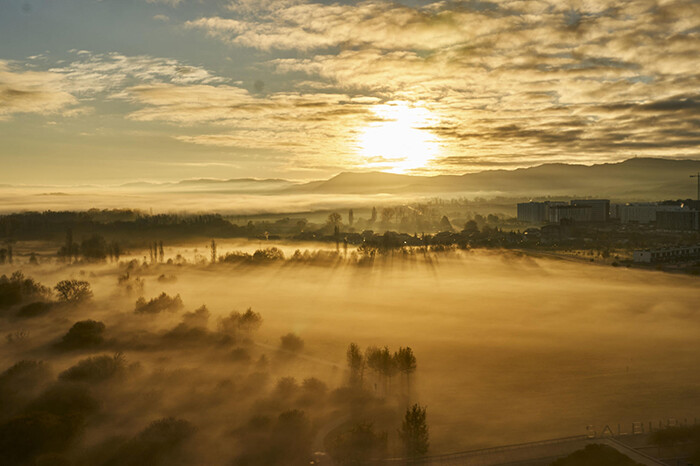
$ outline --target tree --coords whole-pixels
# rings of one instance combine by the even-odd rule
[[[58,283],[55,287],[59,300],[67,303],[76,304],[91,299],[93,296],[89,282],[72,279],[68,280],[64,280]]]
[[[366,356],[367,366],[376,372],[381,378],[383,382],[385,395],[388,391],[388,386],[390,378],[395,374],[397,368],[393,357],[386,345],[384,348],[371,347],[366,350]]]
[[[249,339],[257,329],[258,330],[262,324],[262,319],[261,315],[250,308],[248,308],[244,314],[236,311],[232,311],[229,316],[219,319],[218,326],[219,332],[227,335],[235,339],[240,335]]]
[[[428,427],[426,421],[426,408],[416,404],[407,409],[399,434],[401,440],[403,444],[406,455],[410,457],[422,456],[427,453],[429,446],[429,436]]]
[[[104,341],[103,333],[106,327],[104,323],[92,320],[77,321],[62,338],[58,346],[64,349],[78,349],[95,347],[101,345]]]
[[[349,346],[346,354],[348,366],[350,370],[350,385],[359,385],[362,383],[365,361],[358,345],[352,342]]]
[[[443,216],[440,222],[440,230],[443,231],[449,231],[449,232],[453,231],[453,227],[450,221],[447,216]]]
[[[68,228],[66,232],[66,239],[64,247],[62,248],[63,256],[67,258],[69,263],[72,262],[72,257],[77,254],[74,244],[73,238],[72,229]],[[58,253],[61,254],[61,252]]]
[[[352,226],[354,222],[354,213],[353,209],[349,209],[348,216],[348,222],[349,226]]]
[[[112,259],[118,262],[120,257],[123,253],[121,248],[119,244],[115,241],[110,242],[109,252],[110,250],[110,255]]]
[[[377,217],[377,212],[376,207],[373,207],[372,210],[370,221],[372,223],[374,223],[376,221]]]
[[[382,222],[383,224],[388,225],[394,219],[396,212],[397,211],[393,208],[387,207],[388,208],[383,208],[381,212]]]
[[[387,432],[375,432],[372,423],[361,423],[357,424],[347,431],[337,435],[330,443],[329,448],[329,452],[334,461],[342,465],[359,465],[366,464],[371,460],[383,457],[386,453],[388,436]]]
[[[400,346],[398,352],[394,353],[394,359],[397,367],[400,372],[406,375],[406,382],[409,386],[409,378],[411,373],[415,372],[416,368],[416,358],[411,348],[409,347],[404,348]]]
[[[293,333],[290,333],[281,337],[280,336],[281,344],[281,349],[285,351],[293,353],[297,353],[301,351],[304,346],[304,342],[300,337]]]
[[[83,256],[89,260],[105,260],[109,252],[107,243],[104,237],[98,235],[94,235],[88,239],[82,241],[80,250]]]
[[[177,311],[183,308],[183,303],[179,293],[175,297],[171,297],[164,292],[163,292],[157,297],[152,299],[147,302],[143,297],[137,299],[134,312],[138,314],[156,314],[166,310],[171,311]]]
[[[470,220],[465,223],[464,229],[463,231],[467,233],[478,233],[479,231],[478,225],[477,225],[476,221],[472,220]]]
[[[217,246],[215,240],[212,240],[211,243],[211,263],[213,264],[217,262]]]
[[[328,215],[327,223],[332,226],[337,227],[341,222],[342,218],[340,214],[336,212],[332,213]]]

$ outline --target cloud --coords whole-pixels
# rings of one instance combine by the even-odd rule
[[[182,0],[145,0],[148,2],[146,3],[157,4],[165,4],[170,6],[175,7],[182,3],[184,1]]]
[[[260,150],[277,152],[284,163],[295,164],[301,159],[320,161],[327,158],[336,161],[346,161],[353,165],[358,164],[352,158],[357,128],[363,127],[374,117],[370,109],[377,100],[362,96],[358,98],[343,94],[321,93],[306,94],[285,92],[273,93],[263,97],[251,95],[247,90],[231,85],[190,85],[159,84],[135,86],[127,89],[120,97],[141,107],[127,116],[135,121],[161,121],[185,127],[212,125],[218,127],[219,132],[211,133],[181,134],[173,137],[180,141],[193,144],[231,148]]]
[[[128,56],[117,53],[103,54],[96,54],[83,50],[74,50],[75,60],[55,66],[51,66],[44,71],[35,71],[31,69],[48,61],[46,55],[38,55],[30,58],[24,66],[16,62],[0,61],[0,118],[7,119],[11,114],[20,113],[50,114],[60,112],[65,116],[76,116],[95,111],[85,103],[98,99],[108,99],[110,94],[119,95],[126,87],[135,83],[169,83],[185,85],[203,83],[219,83],[227,80],[214,76],[204,68],[183,64],[176,60],[146,56]]]
[[[217,16],[197,19],[186,23],[187,27],[205,30],[208,34],[233,44],[262,49],[294,49],[307,50],[343,46],[371,45],[378,48],[397,49],[406,48],[428,50],[451,46],[477,36],[486,31],[498,32],[509,21],[500,19],[496,22],[487,17],[477,16],[471,12],[413,8],[394,3],[378,1],[365,1],[350,5],[290,2],[270,2],[256,8],[247,2],[238,2],[232,5],[233,11],[250,13],[253,17],[245,19],[228,19]]]
[[[62,76],[58,73],[15,70],[5,61],[0,61],[0,120],[9,118],[11,114],[22,113],[53,114],[64,111],[77,104],[77,99],[69,93],[61,90]]]
[[[380,0],[333,2],[305,0],[237,0],[220,3],[185,22],[183,26],[236,48],[242,63],[227,62],[228,77],[180,61],[143,55],[76,53],[74,59],[43,71],[53,78],[45,86],[71,103],[53,104],[64,112],[92,101],[118,99],[131,104],[124,115],[133,122],[164,122],[178,128],[173,137],[184,143],[215,147],[237,153],[272,154],[288,163],[328,165],[359,164],[357,136],[377,119],[371,107],[400,100],[431,113],[430,122],[419,129],[439,141],[444,158],[433,158],[436,173],[474,165],[476,158],[491,166],[516,166],[545,159],[584,162],[625,158],[634,155],[691,157],[700,139],[699,90],[700,3],[692,0],[575,0],[563,3],[550,0],[484,2],[449,0],[418,3],[420,7]],[[238,80],[253,73],[270,76],[251,93]],[[32,62],[36,68],[48,60],[42,55]]]
[[[77,60],[49,70],[62,75],[67,87],[72,93],[87,96],[103,92],[119,90],[134,82],[141,83],[167,82],[182,84],[221,82],[225,80],[215,76],[202,67],[187,65],[176,60],[145,55],[129,56],[118,53],[94,54],[86,51],[78,55]]]

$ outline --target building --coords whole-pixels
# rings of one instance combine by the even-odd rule
[[[553,206],[549,208],[549,216],[548,220],[551,222],[558,223],[564,220],[572,220],[576,222],[591,222],[593,217],[593,210],[591,206],[575,205],[561,205],[559,206]]]
[[[670,248],[655,249],[639,250],[635,250],[633,254],[633,261],[637,263],[652,263],[668,261],[673,261],[691,259],[700,257],[700,245],[694,246]]]
[[[616,210],[619,216],[621,223],[629,223],[648,224],[656,222],[656,218],[657,212],[664,211],[675,211],[679,209],[679,207],[675,205],[661,205],[657,203],[627,203],[629,204],[618,205]]]
[[[572,200],[570,205],[577,207],[590,207],[591,211],[589,221],[596,222],[607,222],[610,218],[610,201],[605,199],[590,199],[586,200]]]
[[[696,231],[700,230],[700,211],[692,210],[682,207],[677,207],[673,210],[663,211],[658,211],[656,215],[656,228],[664,230],[685,231]]]
[[[529,202],[525,203],[517,203],[517,220],[530,223],[543,223],[546,219],[546,209],[547,207],[545,202]]]
[[[549,218],[549,208],[553,206],[562,205],[567,205],[563,202],[555,201],[547,201],[543,202],[537,202],[517,203],[517,216],[518,220],[530,223],[543,223],[551,221]]]
[[[517,204],[517,216],[518,220],[530,223],[558,223],[562,220],[572,220],[576,222],[607,222],[610,217],[610,200],[605,200],[594,199],[590,200],[573,200],[569,203],[558,201],[532,202],[522,203]]]

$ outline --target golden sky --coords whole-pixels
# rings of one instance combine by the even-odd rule
[[[0,141],[0,184],[120,183],[135,180],[173,180],[202,177],[227,178],[247,177],[303,179],[324,178],[346,170],[376,170],[420,174],[457,173],[486,169],[523,167],[549,162],[597,163],[639,156],[700,158],[700,1],[546,1],[326,2],[293,0],[5,0],[0,3]]]

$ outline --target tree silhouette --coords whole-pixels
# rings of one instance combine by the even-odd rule
[[[99,260],[97,261],[105,260],[109,251],[107,243],[103,236],[94,235],[88,239],[82,241],[80,250],[85,259],[92,260]]]
[[[354,213],[353,209],[349,209],[348,216],[348,222],[349,226],[352,226],[354,222]]]
[[[93,296],[89,282],[72,279],[68,280],[64,280],[58,283],[55,287],[59,300],[67,303],[76,304],[91,299]]]
[[[447,216],[443,216],[440,222],[440,230],[443,231],[447,231],[452,232],[454,229],[448,217]]]
[[[281,344],[281,349],[288,352],[293,353],[297,353],[301,351],[304,346],[304,342],[300,337],[293,333],[289,333],[281,337],[280,336]]]
[[[62,338],[57,347],[64,349],[75,349],[95,347],[101,345],[104,341],[103,333],[106,327],[104,323],[90,320],[76,322]]]
[[[387,447],[388,436],[387,432],[375,432],[374,428],[372,423],[361,423],[355,425],[347,431],[337,435],[329,444],[329,452],[334,461],[338,464],[343,465],[361,465],[366,464],[372,460],[383,457],[386,453]]]
[[[383,208],[381,212],[382,222],[385,225],[389,225],[394,218],[397,211],[393,208],[387,207],[388,208]]]
[[[340,214],[336,212],[332,212],[334,213],[329,214],[327,219],[327,223],[332,226],[336,227],[337,225],[338,227],[341,222],[342,218]]]
[[[426,419],[426,408],[416,404],[407,409],[401,428],[399,431],[399,435],[404,447],[405,454],[410,457],[422,456],[427,453],[429,446],[429,434]]]
[[[217,246],[215,240],[212,239],[211,244],[211,263],[213,264],[217,262]]]
[[[365,361],[358,345],[354,343],[351,343],[348,348],[346,356],[349,369],[350,369],[350,385],[360,385],[362,384]]]
[[[406,384],[410,389],[410,376],[416,369],[416,358],[411,348],[409,347],[404,348],[400,347],[398,351],[394,355],[394,359],[398,370],[406,376]]]
[[[373,370],[379,375],[383,383],[384,393],[386,395],[388,391],[388,387],[390,379],[396,372],[397,367],[394,359],[387,346],[383,348],[369,347],[366,352],[366,356],[367,366]]]
[[[65,248],[65,252],[64,256],[67,257],[69,263],[72,262],[72,258],[75,253],[73,246],[73,238],[72,229],[68,228],[66,232],[66,240],[64,248]]]
[[[479,229],[476,221],[472,220],[470,220],[465,223],[463,231],[466,233],[478,233]]]

